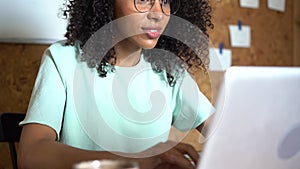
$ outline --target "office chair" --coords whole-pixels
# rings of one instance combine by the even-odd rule
[[[19,124],[19,122],[23,120],[25,116],[25,114],[17,113],[0,113],[0,142],[7,142],[9,145],[10,152],[12,163],[13,169],[17,169],[17,156],[15,144],[17,142],[19,142],[22,129],[18,124]]]

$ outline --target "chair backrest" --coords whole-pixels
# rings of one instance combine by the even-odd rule
[[[18,124],[19,124],[19,122],[23,120],[25,116],[25,114],[17,113],[0,113],[0,142],[8,142],[10,151],[12,163],[14,169],[17,169],[17,155],[15,146],[15,142],[19,142],[22,129]]]

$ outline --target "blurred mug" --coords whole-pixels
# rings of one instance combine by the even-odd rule
[[[73,164],[73,169],[139,169],[138,163],[136,162],[128,161],[110,160],[94,160],[92,161],[85,161],[78,163],[74,165]]]

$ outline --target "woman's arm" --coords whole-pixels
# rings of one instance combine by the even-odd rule
[[[201,124],[196,128],[204,137],[207,137],[209,128],[212,123],[212,121],[214,117],[214,115],[212,115],[209,117]]]
[[[133,160],[137,159],[128,159],[121,157],[109,152],[93,151],[84,150],[65,145],[56,141],[56,134],[54,130],[50,127],[38,124],[28,124],[24,125],[19,146],[18,159],[18,165],[20,169],[54,169],[71,169],[73,164],[83,161],[87,160],[104,159],[116,159]],[[155,158],[149,158],[144,160],[140,165],[144,166],[148,162],[155,163]]]
[[[84,150],[76,148],[60,143],[56,141],[56,135],[55,131],[51,128],[47,126],[39,124],[24,124],[19,146],[18,159],[18,165],[19,169],[71,169],[73,164],[83,161],[92,160],[100,160],[105,159],[118,160],[131,160],[139,162],[140,168],[143,169],[152,169],[158,167],[162,164],[170,164],[186,169],[190,169],[194,168],[184,156],[184,154],[189,154],[195,161],[198,157],[196,151],[190,145],[182,144],[181,143],[177,144],[171,142],[161,143],[141,153],[141,155],[146,153],[155,153],[156,150],[160,150],[162,147],[169,146],[174,144],[170,150],[161,154],[140,159],[134,158],[122,157],[110,152],[104,151],[94,151]]]

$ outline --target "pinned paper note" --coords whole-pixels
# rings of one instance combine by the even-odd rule
[[[284,0],[268,0],[268,8],[279,11],[283,12],[285,11],[285,7],[286,1]]]
[[[250,48],[251,44],[251,30],[250,26],[241,25],[241,23],[239,20],[238,25],[229,25],[230,34],[231,46],[233,47],[237,47]]]
[[[232,64],[232,54],[231,50],[227,49],[222,49],[220,52],[220,48],[210,48],[210,55],[209,53],[210,60],[209,69],[212,71],[224,71],[229,68]]]
[[[259,0],[240,0],[240,6],[246,8],[259,8]]]

